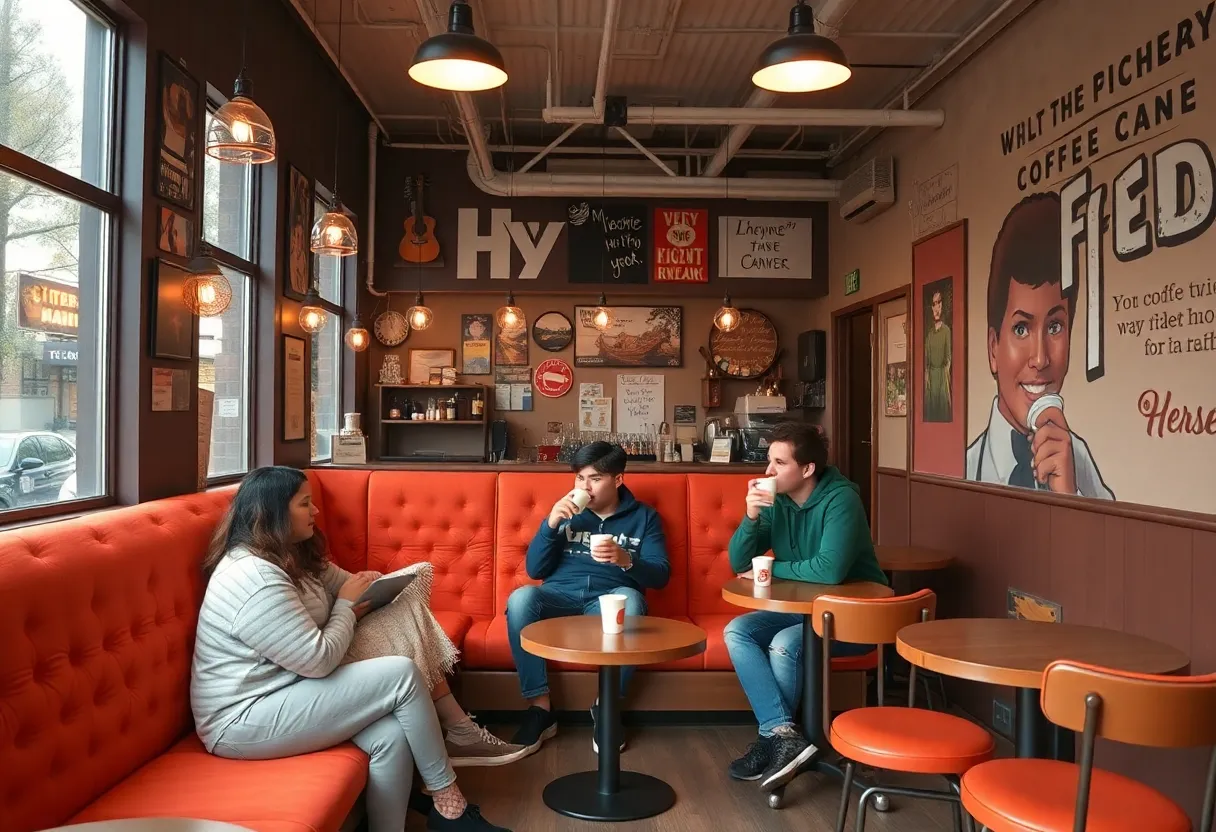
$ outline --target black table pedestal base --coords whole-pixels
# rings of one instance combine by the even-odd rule
[[[1044,714],[1040,705],[1040,693],[1039,689],[1017,688],[1015,723],[1015,753],[1018,758],[1036,758],[1075,762],[1075,748],[1076,740],[1074,732],[1051,723]]]
[[[673,806],[676,799],[673,789],[665,782],[652,776],[630,771],[619,771],[619,782],[616,792],[606,794],[599,791],[599,773],[594,770],[562,776],[548,784],[543,791],[543,800],[546,806],[560,814],[582,820],[611,822],[632,821],[659,815]]]

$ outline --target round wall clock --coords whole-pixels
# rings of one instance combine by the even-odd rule
[[[398,346],[408,338],[409,332],[409,326],[404,316],[397,312],[389,310],[377,317],[374,323],[374,333],[377,339],[384,345],[390,347]]]

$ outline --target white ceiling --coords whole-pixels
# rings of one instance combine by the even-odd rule
[[[768,43],[784,34],[793,0],[622,0],[607,89],[608,95],[625,95],[631,105],[741,106],[752,91],[750,76],[755,59]],[[542,123],[547,79],[552,78],[554,105],[581,106],[590,105],[603,30],[604,0],[471,0],[478,34],[491,40],[503,53],[510,79],[502,90],[475,95],[482,117],[492,128],[492,143],[545,144],[566,127]],[[333,51],[337,51],[339,3],[343,3],[342,64],[394,141],[461,143],[452,96],[419,86],[406,75],[413,53],[425,33],[415,0],[299,0]],[[839,88],[814,94],[781,96],[777,106],[848,108],[880,108],[1002,3],[997,0],[846,0],[837,38],[854,68],[853,78]],[[772,128],[755,130],[745,148],[827,149],[856,132],[850,128]],[[726,128],[660,127],[631,131],[649,145],[714,147]],[[604,139],[586,127],[566,143],[599,146]],[[446,15],[448,0],[434,0]],[[826,0],[811,0],[818,10]]]

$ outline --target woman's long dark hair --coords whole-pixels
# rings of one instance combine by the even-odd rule
[[[318,580],[324,570],[327,558],[326,540],[318,528],[311,538],[299,543],[291,543],[290,503],[307,479],[302,471],[284,466],[261,467],[246,475],[212,538],[209,550],[203,562],[204,574],[208,579],[222,558],[235,547],[242,547],[282,569],[299,589],[305,579]]]

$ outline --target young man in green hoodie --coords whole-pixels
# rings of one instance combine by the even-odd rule
[[[827,444],[812,425],[790,422],[775,427],[769,444],[767,476],[776,479],[775,496],[751,481],[746,498],[746,516],[729,543],[729,561],[736,574],[749,574],[753,557],[772,552],[772,579],[828,584],[862,581],[888,583],[878,564],[858,487],[827,463]],[[763,611],[743,615],[728,623],[723,635],[733,664],[759,723],[759,737],[729,768],[730,777],[741,780],[761,780],[761,789],[772,790],[788,782],[818,750],[805,739],[794,719],[803,678],[801,663],[803,616]],[[874,646],[833,642],[833,656],[864,654]]]

